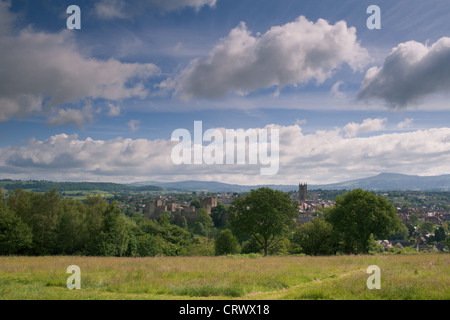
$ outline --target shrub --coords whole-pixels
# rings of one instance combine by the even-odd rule
[[[217,256],[220,255],[235,254],[240,252],[240,246],[238,241],[236,237],[232,234],[231,230],[227,229],[223,231],[222,231],[216,241],[215,246],[215,253]]]

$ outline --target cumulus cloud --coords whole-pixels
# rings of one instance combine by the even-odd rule
[[[43,141],[32,139],[26,146],[20,147],[14,146],[0,150],[0,165],[2,172],[19,171],[32,176],[36,173],[52,176],[55,169],[64,169],[62,180],[81,175],[87,178],[104,177],[112,175],[131,175],[132,170],[137,175],[143,174],[150,166],[154,170],[168,173],[164,167],[170,160],[170,151],[172,142],[162,141],[135,140],[119,138],[105,141],[88,138],[84,140],[79,140],[77,135],[60,134]],[[149,173],[155,172],[150,169]]]
[[[79,139],[77,135],[55,135],[44,141],[33,139],[24,146],[13,146],[0,148],[0,178],[24,178],[28,179],[114,181],[119,182],[141,180],[212,180],[253,185],[270,183],[281,184],[292,184],[306,180],[311,183],[320,183],[344,181],[349,178],[364,177],[384,172],[394,172],[410,174],[431,175],[449,173],[450,153],[450,128],[442,128],[395,133],[384,133],[363,137],[347,137],[343,128],[305,134],[299,125],[286,126],[268,125],[266,130],[279,129],[279,172],[273,176],[260,176],[261,164],[229,165],[173,165],[171,158],[172,149],[179,143],[165,140],[129,139],[119,138],[108,140]],[[203,142],[204,149],[208,148],[209,142]]]
[[[136,0],[132,1],[116,0],[101,0],[95,4],[95,12],[97,16],[103,19],[111,19],[116,18],[123,19],[130,18],[145,10],[156,10],[163,13],[180,10],[187,7],[194,8],[194,10],[199,11],[203,6],[215,7],[217,0]]]
[[[59,109],[56,115],[51,118],[48,122],[50,125],[55,126],[66,124],[74,125],[75,126],[80,127],[84,126],[87,121],[93,121],[92,106],[87,104],[82,110],[69,108],[65,109]]]
[[[306,178],[310,181],[315,181],[319,179],[323,181],[344,181],[350,177],[364,177],[384,172],[394,172],[410,174],[431,175],[449,173],[448,164],[450,160],[450,128],[442,128],[399,133],[386,133],[362,138],[358,137],[347,138],[341,134],[342,130],[338,129],[329,131],[319,131],[313,134],[303,134],[299,126],[285,127],[280,136],[280,141],[284,141],[284,145],[279,146],[281,151],[280,165],[280,175],[293,175]],[[298,151],[294,151],[293,146],[297,146]]]
[[[340,21],[333,25],[322,19],[314,23],[301,16],[294,21],[280,26],[275,26],[263,34],[253,35],[244,22],[235,28],[213,48],[208,57],[193,60],[178,76],[161,83],[161,88],[167,90],[174,90],[175,95],[183,100],[187,100],[198,97],[207,98],[217,98],[222,97],[232,92],[242,94],[259,89],[275,87],[280,88],[290,85],[294,86],[314,80],[320,84],[332,76],[334,71],[344,64],[348,64],[354,71],[360,70],[368,61],[369,57],[367,51],[358,44],[355,27],[348,27],[345,21]]]
[[[83,55],[73,39],[73,33],[67,30],[57,33],[38,32],[29,27],[24,30],[4,32],[0,33],[0,103],[2,107],[0,111],[0,121],[5,121],[13,117],[24,117],[32,114],[54,109],[65,104],[78,103],[85,99],[95,99],[100,98],[113,101],[134,97],[145,98],[148,94],[148,90],[143,84],[145,80],[154,75],[159,73],[159,68],[155,64],[123,63],[115,59],[103,60],[96,59]],[[0,2],[0,17],[9,17],[11,22],[13,16],[8,10],[8,3]],[[75,112],[66,109],[60,112],[60,118],[75,116]]]
[[[353,137],[357,136],[361,134],[379,131],[381,131],[385,129],[385,124],[387,120],[386,118],[380,119],[381,118],[374,119],[368,118],[370,119],[365,119],[361,124],[352,122],[346,125],[343,129],[344,132],[347,137]]]
[[[108,112],[108,116],[115,117],[115,116],[119,116],[121,111],[119,105],[115,105],[111,103],[108,103],[108,107],[109,111]]]
[[[358,95],[359,99],[368,101],[373,100],[382,100],[390,106],[398,108],[405,108],[411,105],[421,103],[424,98],[433,94],[448,93],[450,89],[450,38],[443,37],[430,46],[424,45],[415,41],[411,41],[400,44],[392,50],[385,60],[383,66],[370,68],[367,72]]]

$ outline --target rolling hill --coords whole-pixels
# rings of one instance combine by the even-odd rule
[[[227,192],[246,192],[261,187],[267,187],[285,192],[298,190],[298,185],[255,185],[251,186],[234,184],[230,184],[212,181],[197,181],[193,180],[176,182],[159,182],[153,181],[128,184],[85,182],[62,182],[40,181],[25,181],[4,179],[6,180],[0,180],[0,188],[11,191],[18,188],[26,189],[38,192],[45,192],[55,188],[59,191],[73,191],[77,190],[82,191],[97,190],[114,193],[131,192],[146,192],[168,190],[166,191],[207,192],[212,192],[216,193]],[[419,176],[389,173],[382,173],[376,176],[339,183],[319,185],[308,185],[308,190],[350,190],[358,188],[375,191],[450,191],[450,175],[430,176]]]
[[[308,185],[308,190],[315,190],[319,189],[326,190],[350,190],[360,188],[365,190],[380,191],[450,191],[450,175],[430,176],[419,176],[389,173],[382,173],[376,176],[339,183],[319,185]],[[140,182],[139,185],[147,185],[159,186],[167,190],[190,191],[228,192],[246,192],[264,186],[287,192],[288,191],[298,190],[298,185],[258,185],[248,186],[233,184],[229,184],[211,181],[192,181],[169,182]]]

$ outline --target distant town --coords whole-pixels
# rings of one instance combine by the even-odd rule
[[[411,247],[421,251],[444,250],[445,246],[436,237],[435,230],[442,227],[447,231],[450,220],[450,192],[391,191],[378,193],[391,201],[396,207],[398,216],[408,230],[408,235],[399,236],[407,239],[383,239],[377,241],[384,249]],[[208,213],[220,203],[228,207],[235,198],[243,197],[247,194],[243,192],[213,193],[209,192],[195,192],[183,193],[176,192],[163,195],[139,196],[126,195],[116,196],[112,199],[118,201],[118,205],[127,215],[140,214],[149,219],[157,220],[166,212],[170,212],[176,223],[183,217],[189,222],[196,221],[196,209],[205,208]],[[299,216],[296,220],[299,227],[316,217],[321,218],[327,208],[332,208],[336,204],[335,197],[344,195],[347,190],[308,190],[307,184],[300,183],[298,191],[293,190],[289,193],[291,200],[298,203]]]

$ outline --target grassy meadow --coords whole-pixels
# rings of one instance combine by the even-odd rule
[[[153,299],[177,300],[182,299],[234,299],[269,300],[326,299],[351,300],[381,299],[450,300],[450,254],[418,254],[416,255],[365,255],[318,257],[305,256],[271,257],[232,256],[224,257],[166,257],[144,258],[79,257],[75,256],[47,257],[0,257],[0,299],[5,300],[11,299],[20,300],[36,299],[57,300],[87,299],[116,300],[131,299],[136,300]],[[81,270],[81,290],[69,290],[66,283],[69,276],[66,272],[69,265],[78,265]],[[381,289],[369,290],[365,284],[370,275],[365,270],[371,265],[378,265],[381,270]]]

